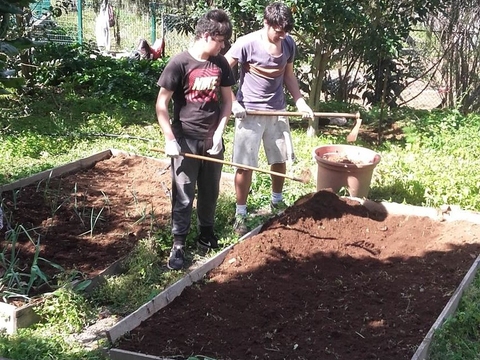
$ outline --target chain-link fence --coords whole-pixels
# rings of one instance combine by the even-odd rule
[[[142,9],[134,2],[118,0],[39,0],[31,5],[33,29],[32,36],[37,40],[45,40],[66,43],[78,42],[82,43],[91,42],[97,44],[100,49],[105,50],[112,54],[129,55],[138,48],[142,38],[153,45],[156,39],[161,39],[164,47],[164,54],[168,56],[175,54],[187,48],[193,36],[176,31],[176,25],[180,25],[184,29],[193,24],[185,24],[188,19],[182,11],[169,2],[152,1]],[[431,70],[420,78],[411,81],[397,94],[396,103],[400,106],[406,106],[423,109],[433,109],[444,105],[446,96],[440,81],[431,81],[439,77],[434,74],[435,70]],[[115,15],[115,24],[104,29],[109,38],[108,46],[99,42],[98,24],[102,3],[107,2],[111,5]],[[339,79],[328,79],[329,75],[338,71],[329,70],[322,89],[323,96],[321,100],[335,99],[336,86],[335,81]],[[368,105],[365,89],[357,84],[355,90],[351,91],[349,97],[355,97],[353,101],[364,105]]]
[[[189,36],[180,33],[175,30],[174,26],[178,18],[174,13],[176,9],[159,2],[151,2],[148,10],[137,8],[135,4],[123,2],[119,0],[108,0],[115,14],[115,22],[113,26],[101,26],[99,35],[99,24],[101,13],[101,4],[92,0],[84,0],[80,3],[75,0],[60,1],[50,0],[41,0],[31,5],[33,30],[32,37],[37,40],[53,41],[59,43],[70,43],[77,42],[81,43],[92,42],[97,43],[100,49],[113,53],[129,53],[138,46],[140,39],[144,39],[153,44],[155,40],[161,38],[165,43],[165,54],[170,55],[188,47]],[[108,37],[108,44],[107,44],[104,37]]]

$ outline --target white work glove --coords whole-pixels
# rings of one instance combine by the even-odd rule
[[[181,148],[177,141],[175,139],[173,140],[166,141],[165,146],[165,154],[170,157],[176,158],[180,155],[181,149]]]
[[[237,101],[233,101],[232,106],[232,112],[236,119],[237,118],[242,119],[246,117],[246,111],[244,107]]]
[[[208,153],[211,155],[217,155],[222,151],[223,147],[223,143],[222,138],[223,132],[222,132],[218,130],[214,133],[212,140],[213,140],[213,144],[211,149],[207,150],[207,154]]]
[[[302,118],[306,119],[307,118],[313,119],[314,118],[314,114],[312,110],[303,98],[299,98],[296,102],[296,106],[299,112],[305,113],[302,116]]]

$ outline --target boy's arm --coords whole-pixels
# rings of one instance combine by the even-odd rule
[[[223,144],[222,137],[230,116],[230,112],[232,111],[232,95],[233,93],[230,86],[226,86],[224,87],[220,87],[222,102],[220,108],[220,120],[216,130],[213,136],[213,143],[212,148],[206,151],[212,155],[216,155],[220,153],[223,148]]]
[[[236,96],[232,90],[230,90],[230,96],[232,101],[231,110],[233,114],[236,118],[241,118],[239,119],[245,118],[246,114],[246,111],[244,107],[236,100]],[[230,56],[228,52],[225,56],[226,59],[232,69],[238,64],[238,59],[236,59]]]
[[[306,113],[304,117],[313,119],[314,115],[312,109],[308,105],[304,99],[300,91],[298,81],[294,74],[293,67],[293,62],[287,64],[285,69],[284,80],[285,86],[292,96],[298,110],[301,112]]]
[[[226,86],[228,87],[222,87],[220,88],[222,100],[222,102],[220,114],[220,121],[219,125],[217,129],[221,129],[223,134],[223,132],[229,119],[231,111],[232,111],[232,104],[234,97],[232,89],[231,91],[231,86]]]
[[[161,127],[164,134],[165,140],[165,154],[168,156],[175,157],[179,156],[181,149],[174,136],[170,122],[168,111],[168,105],[173,94],[173,91],[168,90],[162,87],[161,87],[158,94],[156,102],[156,113],[158,122]]]

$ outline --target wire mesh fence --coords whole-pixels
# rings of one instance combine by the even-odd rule
[[[174,26],[179,17],[173,13],[176,9],[162,3],[151,2],[148,10],[137,9],[136,5],[118,0],[108,0],[115,13],[115,24],[111,26],[105,26],[101,34],[109,38],[109,45],[99,39],[98,23],[101,12],[98,1],[84,0],[80,3],[75,0],[58,2],[54,0],[41,0],[31,5],[33,30],[32,35],[35,40],[42,40],[60,43],[70,43],[77,42],[82,43],[93,42],[98,44],[100,49],[115,53],[129,53],[138,46],[140,39],[145,39],[153,44],[157,38],[162,38],[165,42],[165,52],[168,56],[188,47],[189,37],[175,30]]]
[[[162,39],[164,50],[163,55],[171,56],[187,48],[193,36],[188,36],[176,30],[176,24],[186,21],[180,9],[167,2],[151,1],[146,8],[139,8],[136,3],[119,0],[48,0],[39,0],[31,5],[33,29],[32,35],[35,40],[53,41],[59,43],[84,43],[91,42],[113,55],[128,56],[138,49],[141,40],[145,40],[153,45],[157,39]],[[399,96],[397,103],[401,106],[407,106],[420,109],[433,109],[444,105],[445,96],[440,86],[419,79],[409,83]],[[107,45],[99,39],[98,24],[101,13],[101,4],[106,1],[111,5],[115,14],[115,25],[107,26],[103,29],[108,36],[109,40]],[[360,91],[353,94],[357,99],[353,102],[358,102],[365,105],[364,97]],[[431,78],[435,78],[431,74],[427,74]],[[324,92],[326,98],[328,92]]]

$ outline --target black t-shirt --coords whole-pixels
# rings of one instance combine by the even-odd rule
[[[228,63],[223,55],[212,56],[206,61],[200,61],[192,57],[187,50],[171,58],[160,77],[157,84],[162,87],[173,92],[174,116],[172,123],[172,128],[176,137],[182,137],[198,139],[202,140],[212,136],[218,125],[220,108],[219,102],[220,98],[220,87],[232,86],[235,82],[233,74]]]

